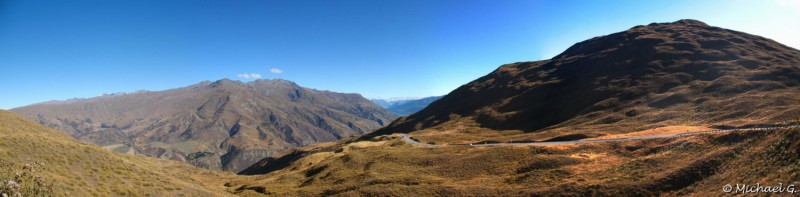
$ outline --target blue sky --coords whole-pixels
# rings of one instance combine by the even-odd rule
[[[665,1],[572,1],[498,0],[476,1],[467,0],[349,1],[199,1],[195,0],[177,1],[81,1],[0,0],[0,108],[7,109],[43,101],[91,97],[106,93],[167,89],[226,78],[249,81],[256,77],[288,79],[306,87],[342,92],[359,93],[369,98],[443,95],[459,86],[488,73],[505,63],[549,59],[575,43],[593,37],[625,30],[636,25],[690,18],[704,21],[708,24],[765,36],[800,49],[800,0]]]

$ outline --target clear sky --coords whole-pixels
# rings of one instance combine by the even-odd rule
[[[44,101],[98,96],[104,93],[131,92],[138,90],[162,90],[226,78],[248,81],[258,78],[281,78],[294,81],[305,87],[342,92],[359,93],[369,98],[443,95],[459,86],[488,73],[505,63],[549,59],[579,41],[654,22],[669,22],[686,18],[698,19],[709,24],[764,36],[800,49],[800,0],[703,0],[604,1],[466,0],[396,0],[230,1],[169,0],[95,1],[72,0],[68,1],[0,0],[0,108],[7,109]]]

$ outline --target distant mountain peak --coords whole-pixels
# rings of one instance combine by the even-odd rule
[[[698,20],[692,19],[683,19],[671,22],[657,23],[651,23],[646,26],[662,26],[666,25],[675,26],[689,26],[706,27],[710,27],[709,25],[704,22]],[[639,27],[642,27],[642,25],[640,25],[633,28]]]
[[[213,82],[208,85],[211,87],[222,87],[232,85],[242,85],[243,83],[239,81],[232,80],[230,79],[224,78]]]

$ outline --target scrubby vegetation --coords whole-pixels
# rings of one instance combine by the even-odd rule
[[[59,190],[57,186],[53,184],[51,180],[44,176],[40,172],[42,169],[47,167],[45,162],[31,162],[22,164],[13,162],[7,162],[0,160],[0,195],[5,196],[53,196],[59,194],[64,195],[63,191]]]

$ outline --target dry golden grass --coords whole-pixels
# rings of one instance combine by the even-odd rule
[[[370,141],[358,141],[353,138],[337,142],[314,145],[301,149],[309,153],[285,167],[265,175],[242,176],[192,167],[182,163],[138,156],[113,153],[96,146],[75,141],[65,134],[30,122],[3,110],[0,115],[0,160],[19,163],[38,162],[45,164],[40,174],[53,182],[53,195],[102,196],[223,196],[232,193],[238,195],[314,196],[321,195],[391,195],[414,196],[491,195],[541,195],[554,194],[577,195],[598,195],[640,194],[644,195],[661,194],[675,195],[692,194],[715,195],[724,184],[733,181],[790,181],[800,177],[797,156],[799,152],[800,130],[761,131],[624,142],[541,147],[529,146],[483,147],[451,146],[435,148],[412,146],[394,136],[379,136]],[[417,139],[456,142],[474,140],[467,130],[423,131],[411,133]],[[626,135],[660,134],[687,130],[704,130],[704,127],[674,126],[635,132]],[[485,137],[499,139],[530,135],[525,133],[482,132]],[[769,169],[778,169],[779,174]]]
[[[608,135],[592,138],[588,138],[585,140],[606,139],[615,138],[630,137],[643,136],[656,135],[673,134],[689,132],[705,131],[714,130],[716,129],[705,126],[665,126],[667,127],[662,127],[636,132],[620,134],[616,134]]]
[[[757,181],[780,181],[790,184],[800,173],[797,156],[800,145],[800,129],[773,131],[756,131],[622,142],[543,147],[529,146],[479,147],[453,146],[431,148],[414,146],[388,136],[375,138],[378,142],[360,142],[333,145],[347,148],[316,148],[314,153],[293,162],[290,166],[265,175],[244,176],[228,183],[229,191],[239,195],[304,196],[331,195],[356,196],[383,195],[415,196],[504,195],[653,195],[657,194],[674,195],[698,194],[709,195],[721,195],[721,187],[727,183],[744,180]],[[667,132],[680,127],[669,129],[655,130],[647,132]],[[776,169],[786,173],[775,173],[770,170]],[[779,158],[772,159],[763,155],[772,155]]]
[[[454,121],[447,122],[435,127],[412,132],[408,135],[412,138],[424,143],[441,144],[464,144],[475,143],[484,141],[495,142],[503,142],[510,141],[524,134],[522,131],[516,130],[507,130],[501,131],[482,128],[476,123],[473,118],[467,117],[452,117]]]
[[[222,196],[231,195],[224,192],[225,178],[235,176],[230,173],[201,169],[177,162],[137,156],[114,153],[96,146],[80,142],[61,132],[31,122],[10,112],[0,110],[0,161],[5,162],[42,164],[37,174],[51,181],[56,189],[52,195],[59,196],[213,196]]]
[[[564,140],[603,139],[625,137],[681,133],[689,131],[699,131],[714,130],[708,126],[678,125],[667,126],[658,124],[647,126],[632,127],[616,125],[606,125],[614,128],[592,127],[585,127],[553,128],[533,133],[528,133],[518,130],[493,130],[479,127],[472,118],[466,117],[458,117],[450,121],[434,127],[409,133],[410,137],[424,143],[439,144],[464,144],[488,142],[523,142],[544,141],[560,137],[574,135],[582,136],[574,139],[568,138]]]
[[[790,183],[800,177],[799,155],[800,151],[800,129],[773,131],[756,131],[622,142],[540,147],[530,146],[470,147],[466,146],[422,147],[407,144],[394,135],[377,137],[369,141],[348,140],[305,147],[301,151],[309,152],[285,167],[264,175],[242,176],[192,167],[182,163],[151,158],[113,153],[96,146],[78,142],[57,131],[34,124],[5,111],[0,111],[0,157],[5,162],[41,162],[44,167],[38,172],[53,182],[53,195],[98,196],[223,196],[231,193],[244,196],[304,196],[337,195],[352,196],[375,195],[424,196],[481,195],[659,195],[717,195],[724,184],[739,182],[775,182]],[[706,129],[702,127],[675,126],[638,132],[629,135],[659,134],[689,129]],[[420,132],[417,138],[439,139],[443,137]],[[459,132],[449,131],[443,135],[458,136]]]

